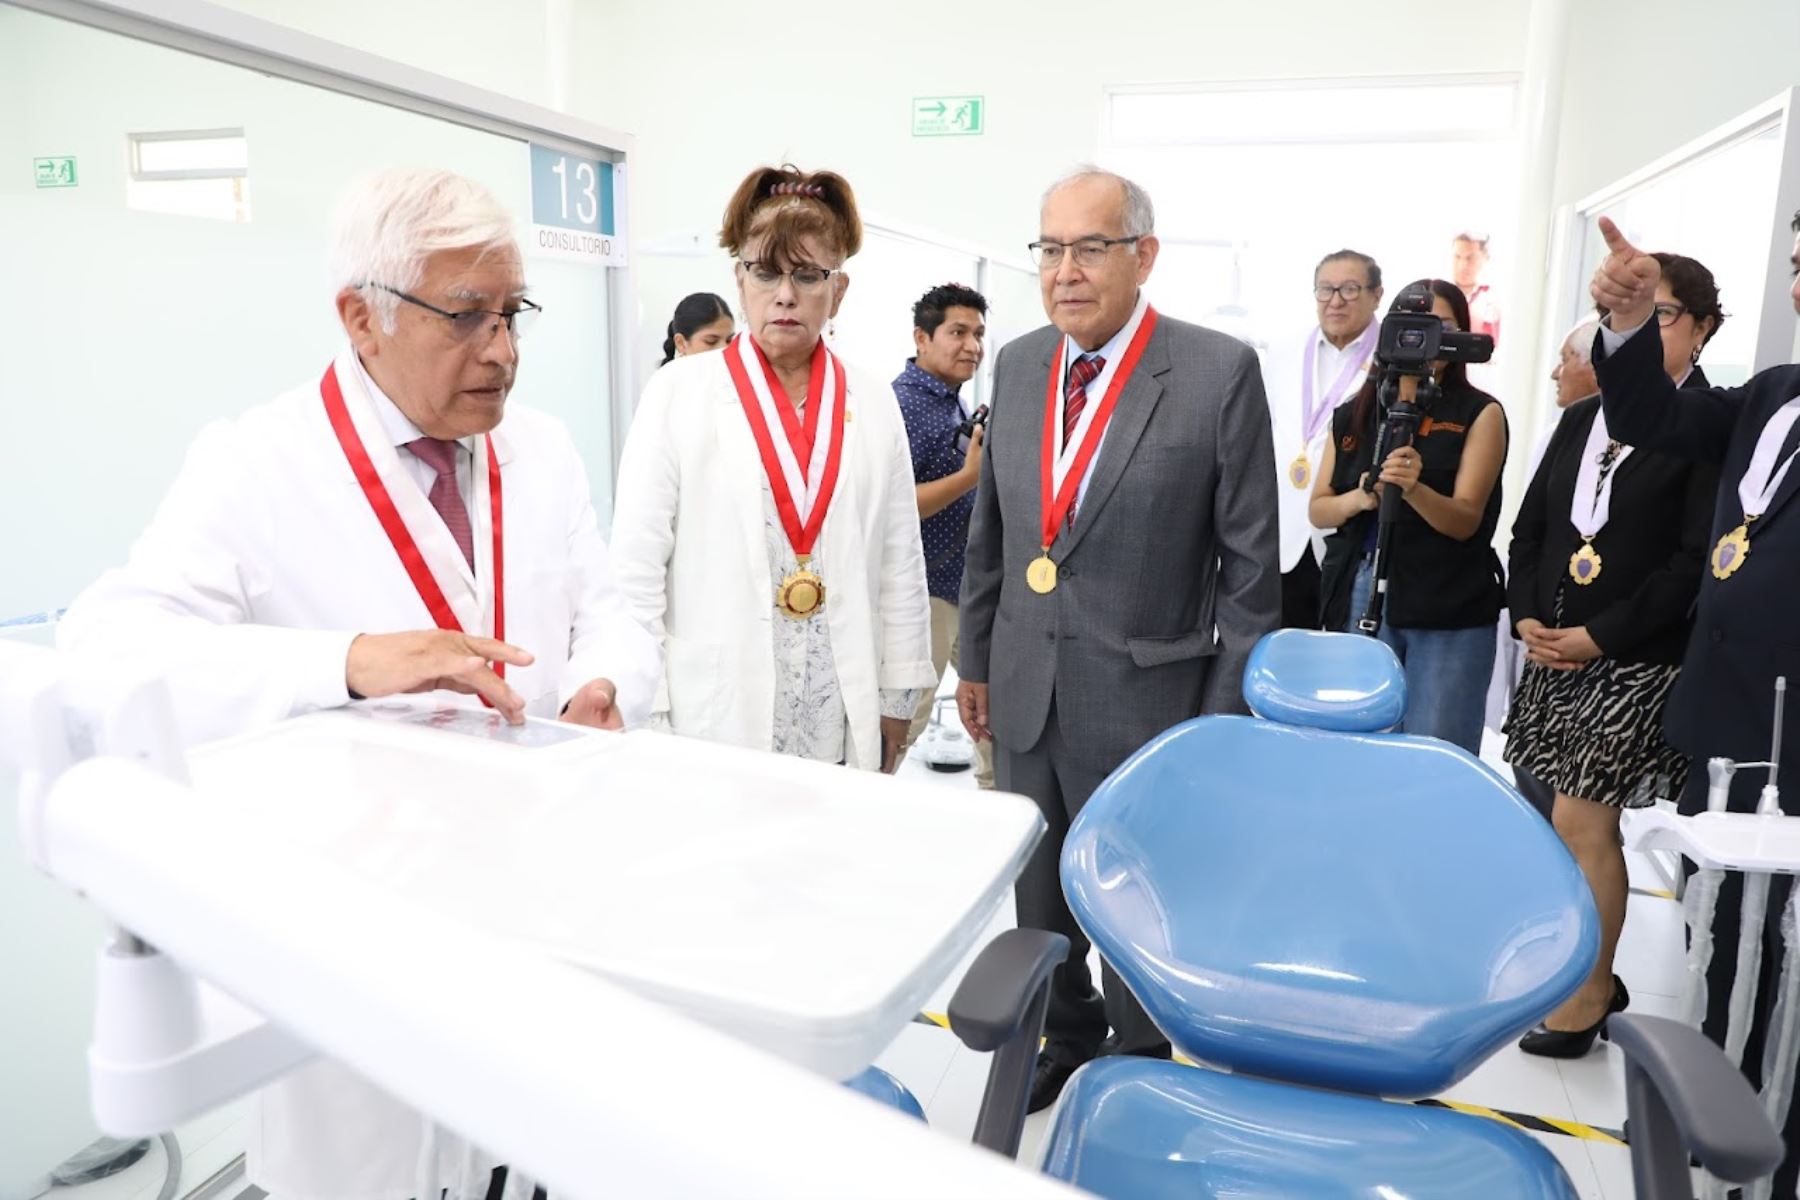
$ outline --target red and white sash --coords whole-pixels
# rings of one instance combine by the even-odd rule
[[[738,334],[722,353],[755,440],[785,533],[795,554],[803,560],[812,552],[836,488],[845,438],[845,381],[842,363],[820,342],[813,351],[807,400],[802,417],[781,393],[782,385],[760,348],[748,335]]]
[[[476,472],[475,503],[471,516],[476,560],[473,573],[430,503],[416,487],[389,489],[382,475],[398,476],[399,461],[353,369],[341,375],[335,362],[320,381],[320,393],[329,422],[356,480],[432,621],[438,628],[505,639],[503,498],[501,470],[491,434],[483,438],[488,469]],[[504,664],[495,663],[495,672],[504,675]],[[388,470],[376,468],[377,456]]]

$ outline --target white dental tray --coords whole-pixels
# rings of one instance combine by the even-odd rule
[[[189,763],[200,797],[274,853],[305,855],[319,864],[321,887],[348,871],[424,906],[583,966],[774,1053],[841,1080],[859,1072],[894,1038],[987,926],[1043,829],[1035,806],[1014,794],[957,790],[652,733],[610,734],[535,719],[513,730],[489,712],[386,701],[305,717],[194,750]]]

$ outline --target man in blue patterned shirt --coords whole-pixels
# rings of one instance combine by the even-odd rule
[[[940,677],[957,652],[957,605],[962,583],[965,550],[981,460],[982,429],[977,426],[971,439],[960,438],[957,430],[967,417],[959,393],[980,367],[984,352],[986,301],[976,290],[951,282],[928,291],[913,307],[916,353],[893,384],[906,425],[912,456],[930,596],[933,664]],[[993,787],[991,745],[984,742],[976,745],[976,781],[983,788]],[[927,724],[935,698],[935,688],[924,697],[912,723],[908,745],[916,740]]]

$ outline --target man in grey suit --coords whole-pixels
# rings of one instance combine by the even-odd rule
[[[1133,183],[1095,168],[1078,168],[1043,197],[1040,239],[1032,244],[1050,325],[1001,349],[961,593],[960,715],[973,738],[994,740],[997,785],[1035,799],[1049,829],[1016,885],[1019,924],[1064,933],[1074,948],[1052,981],[1045,1040],[1031,1091],[1032,1112],[1051,1104],[1075,1067],[1101,1053],[1169,1054],[1169,1044],[1109,967],[1103,967],[1104,1002],[1085,963],[1089,945],[1068,910],[1057,872],[1063,837],[1092,791],[1122,761],[1157,733],[1202,713],[1242,712],[1241,677],[1251,646],[1279,623],[1278,510],[1269,414],[1256,354],[1229,336],[1157,315],[1140,292],[1159,253],[1149,197]]]

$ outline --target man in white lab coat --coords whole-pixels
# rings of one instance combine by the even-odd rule
[[[626,611],[599,534],[585,470],[565,429],[549,416],[505,404],[519,360],[519,337],[533,316],[510,217],[483,187],[446,172],[409,171],[380,174],[353,187],[338,216],[332,267],[346,343],[318,378],[199,435],[174,485],[125,566],[108,572],[76,600],[58,632],[62,648],[169,678],[184,739],[192,742],[361,698],[434,691],[448,701],[488,704],[515,723],[529,713],[614,729],[645,719],[662,670],[656,642]],[[332,1062],[299,1069],[264,1093],[249,1136],[251,1179],[280,1200],[406,1200],[445,1185],[452,1200],[486,1197],[493,1162]]]
[[[1308,516],[1308,503],[1330,429],[1332,411],[1359,391],[1370,368],[1379,327],[1374,319],[1383,294],[1381,268],[1371,256],[1347,249],[1328,254],[1315,269],[1313,290],[1318,321],[1298,343],[1284,348],[1266,370],[1280,511],[1283,627],[1318,629],[1321,624],[1320,577],[1324,532],[1313,527]]]

